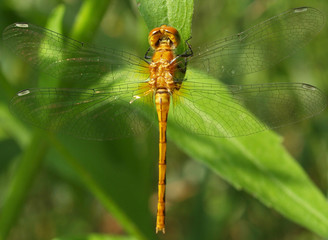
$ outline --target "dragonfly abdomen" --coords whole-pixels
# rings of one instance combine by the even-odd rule
[[[156,232],[160,231],[165,232],[165,198],[166,176],[166,147],[167,141],[166,137],[167,121],[170,103],[170,94],[168,90],[164,88],[165,89],[158,89],[155,95],[155,101],[158,118],[159,124],[159,170],[158,193],[157,216],[156,228]]]

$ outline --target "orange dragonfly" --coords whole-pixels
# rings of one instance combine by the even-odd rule
[[[244,32],[213,42],[193,51],[190,45],[186,40],[187,51],[176,55],[175,50],[180,41],[179,33],[175,28],[164,25],[151,30],[148,38],[150,47],[143,58],[124,51],[97,47],[73,40],[50,30],[26,23],[16,23],[7,27],[3,34],[4,41],[16,54],[21,56],[34,66],[47,73],[59,87],[47,88],[33,88],[20,91],[11,101],[11,109],[19,118],[38,127],[87,139],[103,140],[119,138],[142,133],[150,127],[156,112],[159,124],[159,176],[156,232],[165,230],[166,139],[167,118],[172,119],[186,131],[197,134],[221,137],[230,137],[243,136],[293,123],[313,116],[321,112],[327,105],[326,96],[316,87],[303,83],[268,83],[241,85],[225,85],[214,79],[231,78],[269,68],[289,56],[309,42],[323,27],[325,16],[319,11],[308,6],[289,10],[252,27]],[[168,116],[171,104],[173,109]],[[114,126],[109,130],[108,125]],[[151,51],[152,57],[148,56]]]

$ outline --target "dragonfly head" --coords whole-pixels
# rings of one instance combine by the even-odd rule
[[[166,25],[162,25],[162,26],[155,28],[154,29],[150,31],[148,38],[149,43],[151,47],[151,48],[156,49],[162,44],[164,43],[169,45],[170,47],[174,49],[175,48],[179,45],[180,41],[180,36],[177,30],[173,27],[168,26]]]

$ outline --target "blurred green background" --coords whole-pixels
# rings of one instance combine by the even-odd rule
[[[143,135],[135,138],[101,142],[87,141],[65,136],[56,136],[34,128],[13,117],[8,109],[10,99],[19,90],[37,85],[38,73],[22,60],[9,52],[0,43],[0,239],[10,229],[7,238],[11,240],[67,238],[71,240],[73,235],[82,237],[93,233],[116,235],[130,235],[142,239],[154,239],[157,189],[157,131],[155,127]],[[165,236],[159,235],[155,239],[299,239],[324,239],[300,226],[288,220],[272,209],[266,207],[253,197],[243,191],[238,191],[200,163],[195,161],[168,139],[167,208],[167,232]],[[0,5],[0,31],[13,22],[28,22],[42,26],[50,25],[57,31],[56,18],[63,10],[62,30],[65,35],[74,35],[77,40],[92,42],[97,45],[126,50],[143,56],[148,47],[147,38],[148,30],[135,2],[118,0],[86,2],[75,0],[58,1],[52,0],[1,0]],[[312,6],[328,14],[328,1],[251,1],[203,0],[196,1],[192,29],[192,42],[194,46],[239,32],[261,21],[294,7]],[[328,111],[314,118],[279,130],[284,139],[283,143],[290,154],[297,160],[320,190],[327,196],[328,186]],[[306,47],[272,69],[250,75],[247,79],[262,79],[256,82],[305,82],[316,86],[328,94],[328,52],[327,45],[328,33],[326,25],[324,30]],[[91,22],[87,31],[79,31],[75,24],[79,21]],[[88,4],[92,14],[80,14],[81,7]],[[97,19],[92,26],[91,18]],[[13,196],[8,203],[8,195]]]

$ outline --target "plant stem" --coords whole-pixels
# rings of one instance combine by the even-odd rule
[[[44,138],[44,132],[41,130],[37,130],[32,139],[29,145],[23,155],[21,160],[18,164],[17,169],[9,186],[5,201],[2,207],[0,218],[0,240],[8,239],[6,238],[11,228],[17,219],[24,205],[24,202],[30,189],[43,161],[43,160],[48,148],[48,142]]]
[[[111,0],[96,0],[98,1],[90,0],[85,0],[81,8],[79,13],[76,17],[71,33],[71,37],[75,39],[90,42],[94,35],[94,34],[101,22]]]

